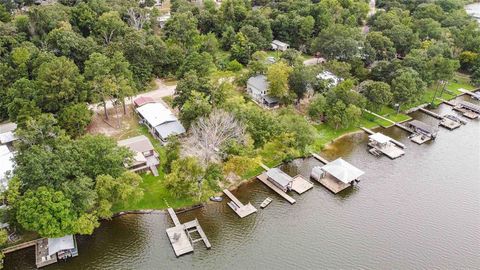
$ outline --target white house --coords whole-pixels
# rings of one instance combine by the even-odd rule
[[[337,86],[343,79],[337,76],[331,72],[329,71],[323,71],[316,76],[317,79],[324,80],[328,81],[327,86],[329,88],[331,88]]]
[[[287,50],[289,48],[289,44],[282,42],[278,40],[273,40],[271,44],[272,50],[276,50],[283,51]]]
[[[156,137],[165,143],[168,137],[185,133],[186,130],[174,114],[167,108],[161,103],[156,102],[154,103],[147,103],[141,106],[136,108],[136,111],[142,120],[143,123],[148,127],[150,132]]]
[[[14,155],[6,145],[0,145],[0,190],[4,190],[8,189],[8,183],[10,179],[9,174],[10,173],[11,173],[14,168],[14,164],[13,159]]]
[[[261,105],[271,108],[277,107],[279,104],[279,99],[268,95],[268,82],[266,76],[262,75],[258,75],[247,80],[247,92],[252,98],[256,102]]]

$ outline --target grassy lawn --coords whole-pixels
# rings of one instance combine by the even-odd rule
[[[189,206],[194,204],[194,201],[187,199],[182,199],[174,198],[171,193],[167,190],[163,184],[164,175],[163,172],[159,171],[160,175],[156,177],[150,174],[143,174],[142,177],[143,181],[141,187],[144,191],[144,195],[140,201],[136,202],[128,202],[114,207],[114,212],[129,210],[154,209],[165,209],[169,207],[175,208],[179,208]]]

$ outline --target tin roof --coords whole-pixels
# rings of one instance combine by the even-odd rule
[[[358,179],[360,176],[364,174],[364,172],[357,168],[352,165],[341,158],[339,158],[321,167],[322,170],[328,173],[340,181],[344,183],[349,183],[354,180]]]
[[[75,248],[75,244],[74,242],[73,235],[68,235],[58,238],[48,238],[48,255],[53,255],[60,251],[65,250],[70,250]]]
[[[269,169],[266,173],[268,177],[283,187],[287,187],[293,180],[293,178],[282,171],[278,168],[271,168],[273,169]]]

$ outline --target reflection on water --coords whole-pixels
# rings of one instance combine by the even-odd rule
[[[320,154],[331,161],[340,156],[366,172],[358,186],[335,196],[316,182],[313,189],[300,196],[291,194],[297,200],[297,204],[291,205],[258,181],[246,183],[233,193],[243,202],[250,202],[257,207],[268,196],[274,200],[267,208],[243,219],[239,218],[226,204],[226,200],[220,203],[210,203],[206,207],[178,215],[182,222],[198,218],[212,245],[212,250],[206,250],[202,243],[195,244],[195,253],[176,259],[164,230],[173,223],[165,215],[127,215],[105,223],[91,236],[78,238],[80,256],[45,269],[325,269],[353,268],[380,269],[412,269],[427,268],[450,269],[474,269],[480,266],[480,214],[480,119],[469,122],[455,131],[440,129],[437,139],[430,144],[416,145],[409,140],[405,131],[395,127],[380,131],[407,145],[406,155],[396,160],[370,155],[367,150],[367,134],[359,133],[341,139]],[[34,269],[34,251],[30,249],[15,253],[6,257],[6,269]],[[281,167],[289,174],[309,176],[311,168],[323,164],[312,158],[295,160]],[[422,113],[412,113],[413,117],[432,124],[435,119]],[[448,105],[442,105],[433,110],[441,114],[450,113],[455,114]],[[467,97],[461,97],[471,102],[476,102]]]

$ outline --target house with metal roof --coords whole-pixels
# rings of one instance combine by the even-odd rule
[[[138,136],[124,140],[119,141],[117,145],[122,146],[129,148],[134,154],[133,162],[125,165],[128,169],[134,172],[144,172],[150,170],[156,177],[158,174],[157,166],[158,166],[160,162],[158,153],[154,149],[154,147],[150,141],[145,135]]]
[[[184,127],[173,113],[161,103],[156,102],[154,103],[148,103],[136,108],[136,111],[144,124],[148,127],[150,132],[164,143],[165,143],[168,137],[182,134],[186,132]]]
[[[286,192],[292,189],[293,182],[293,178],[278,168],[273,168],[266,171],[266,175],[267,175],[269,181],[273,183],[276,186],[285,192]]]
[[[14,167],[14,160],[13,162],[14,155],[6,145],[0,145],[0,190],[7,190],[8,188],[8,183],[10,179],[10,173],[13,171]]]
[[[325,85],[329,88],[331,88],[337,86],[343,79],[337,76],[331,72],[325,70],[317,75],[316,78],[320,80],[326,81],[327,84]]]
[[[272,50],[276,50],[283,51],[287,50],[289,48],[289,44],[282,42],[278,40],[274,40],[271,42],[271,46]]]
[[[265,75],[256,75],[258,76],[250,77],[247,81],[247,92],[252,98],[256,103],[269,108],[274,108],[279,106],[280,101],[278,98],[268,95],[268,89],[269,85],[267,79]]]

